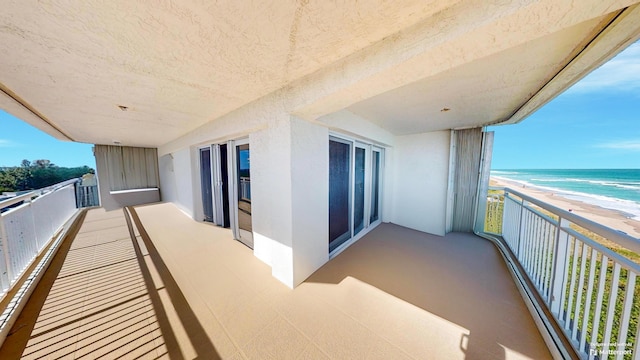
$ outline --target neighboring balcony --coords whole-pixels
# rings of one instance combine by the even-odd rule
[[[552,357],[529,309],[512,274],[527,273],[524,283],[536,289],[545,309],[535,308],[540,314],[553,317],[585,358],[589,356],[588,344],[610,342],[636,343],[638,308],[635,295],[637,265],[572,229],[568,221],[631,247],[636,240],[507,189],[489,196],[487,223],[498,244],[469,233],[452,233],[439,237],[391,224],[382,224],[322,267],[293,291],[271,276],[271,269],[255,257],[250,249],[233,239],[229,230],[192,220],[169,202],[105,212],[102,208],[85,211],[68,208],[74,222],[56,230],[40,252],[36,244],[28,248],[34,259],[21,273],[33,272],[13,282],[2,302],[5,308],[4,322],[13,314],[13,324],[4,323],[2,331],[8,335],[0,351],[0,358],[186,358],[326,358],[543,359]],[[76,191],[68,186],[57,189],[61,204],[75,204]],[[2,213],[5,229],[21,222],[5,222],[18,207]],[[21,310],[11,298],[28,297]],[[18,291],[41,279],[30,291]],[[32,207],[45,196],[21,207]]]

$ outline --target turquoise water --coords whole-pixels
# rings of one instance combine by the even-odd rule
[[[529,186],[551,191],[565,197],[585,202],[602,207],[619,211],[632,218],[640,221],[640,169],[601,169],[541,170],[491,170],[491,177],[508,179]]]

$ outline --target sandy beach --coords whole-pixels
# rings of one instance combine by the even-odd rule
[[[640,221],[633,220],[628,218],[621,213],[614,210],[603,208],[575,200],[565,198],[552,192],[538,189],[533,187],[525,187],[521,184],[502,179],[498,179],[491,177],[491,186],[508,187],[525,194],[565,210],[569,210],[578,215],[611,228],[624,232],[631,236],[640,239]]]

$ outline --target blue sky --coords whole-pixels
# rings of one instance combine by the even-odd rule
[[[93,145],[60,141],[23,121],[18,119],[0,109],[0,167],[9,166],[19,166],[24,158],[30,161],[41,159],[47,159],[56,165],[66,167],[76,167],[86,165],[95,169],[95,160],[92,150]]]
[[[507,169],[640,168],[640,41],[636,43],[590,74],[581,81],[517,125],[497,126],[489,127],[495,134],[492,164],[492,169]]]
[[[519,124],[514,125],[489,127],[495,134],[494,149],[492,163],[492,169],[607,168],[640,168],[640,41],[636,43],[601,67]],[[95,169],[95,160],[92,153],[92,145],[60,141],[0,110],[0,166],[18,166],[22,160],[47,159],[59,166],[73,167],[87,165]]]

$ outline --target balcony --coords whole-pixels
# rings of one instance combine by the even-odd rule
[[[491,242],[471,234],[451,233],[444,237],[430,235],[391,224],[382,224],[324,266],[293,291],[271,277],[271,269],[253,256],[251,250],[233,239],[229,230],[193,221],[172,204],[161,203],[109,212],[93,209],[83,212],[69,229],[57,252],[11,330],[0,352],[0,358],[60,358],[70,357],[115,358],[352,358],[543,359],[551,356],[499,252]]]
[[[614,242],[638,253],[637,240],[510,189],[492,189],[487,199],[485,233],[493,242],[472,234],[452,233],[439,237],[391,224],[382,224],[318,270],[293,291],[272,277],[271,270],[225,229],[194,221],[172,204],[161,203],[108,212],[103,209],[75,210],[76,198],[84,197],[71,182],[25,197],[28,201],[3,213],[3,258],[9,266],[4,273],[3,328],[6,338],[0,350],[0,358],[47,358],[84,357],[101,358],[407,358],[488,359],[551,358],[555,350],[545,344],[549,337],[568,352],[560,355],[593,358],[609,353],[628,359],[635,355],[638,316],[637,277],[639,265],[605,246]],[[44,222],[39,209],[49,198],[49,209],[70,208],[57,221],[71,220],[63,227]],[[37,225],[31,233],[24,230],[30,221]],[[550,331],[543,336],[538,329],[543,325]],[[610,348],[606,343],[631,345]],[[27,259],[25,265],[17,266],[19,260]],[[42,229],[55,229],[46,236]],[[532,291],[523,297],[525,287]]]
[[[621,232],[601,225],[508,188],[495,188],[489,191],[486,210],[485,233],[494,234],[518,273],[533,291],[539,302],[539,311],[544,312],[549,319],[548,324],[559,340],[564,342],[583,358],[605,358],[612,354],[618,359],[640,359],[638,343],[638,328],[640,296],[640,287],[636,279],[640,271],[638,263],[640,251],[640,240]]]

